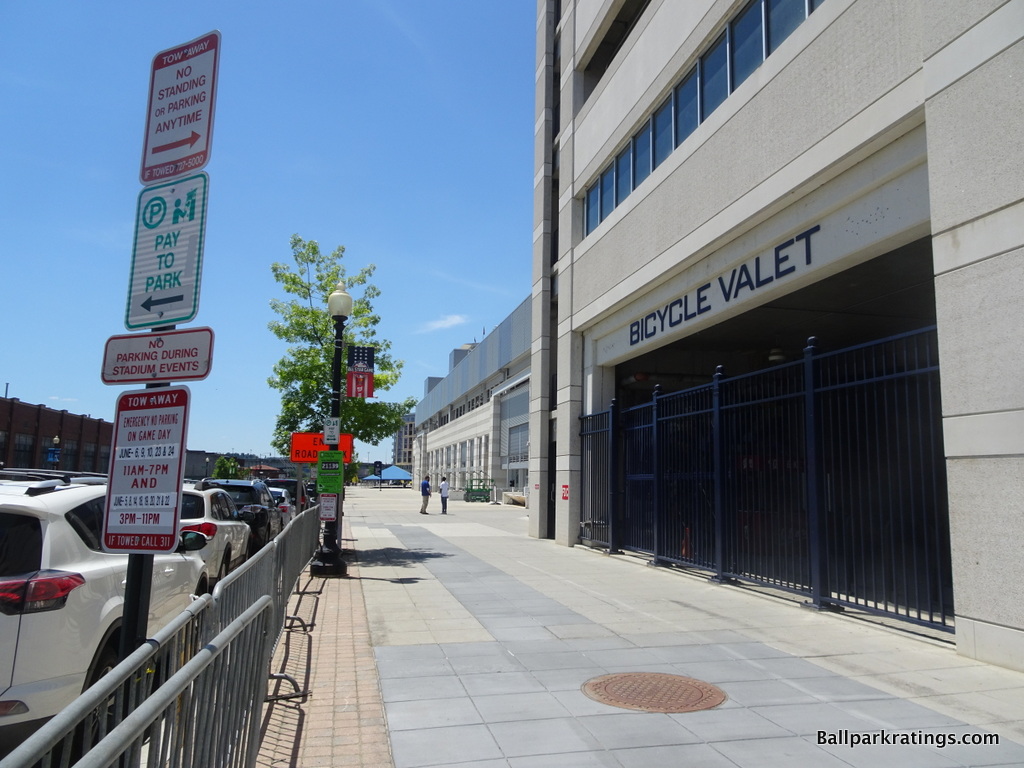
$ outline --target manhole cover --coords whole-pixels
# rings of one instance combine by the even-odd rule
[[[727,699],[725,693],[715,686],[692,678],[662,673],[617,673],[591,679],[582,686],[582,691],[590,698],[605,704],[628,709],[662,713],[681,713],[709,709],[717,706]]]

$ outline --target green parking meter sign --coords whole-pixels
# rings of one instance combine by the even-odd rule
[[[345,453],[341,451],[321,451],[318,456],[317,487],[319,493],[341,494],[343,490],[343,484],[345,461]]]

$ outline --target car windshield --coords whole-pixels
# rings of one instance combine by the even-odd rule
[[[255,488],[251,486],[226,486],[224,489],[238,506],[242,506],[259,503],[259,496]]]
[[[33,572],[40,568],[41,560],[42,538],[40,521],[33,517],[0,511],[0,578]]]
[[[281,489],[271,488],[270,491],[276,501],[282,501],[284,497],[284,493]]]

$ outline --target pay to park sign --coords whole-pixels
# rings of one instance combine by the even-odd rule
[[[138,198],[125,325],[128,330],[171,325],[191,321],[197,315],[200,289],[209,179],[205,172],[175,181],[144,188]]]
[[[103,549],[114,553],[147,554],[173,552],[178,544],[178,513],[184,468],[185,440],[190,394],[188,388],[182,386],[125,392],[118,397],[103,532]]]

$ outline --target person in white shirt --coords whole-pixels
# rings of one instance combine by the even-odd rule
[[[440,489],[441,509],[441,514],[447,514],[447,505],[449,494],[449,484],[447,481],[446,477],[442,477],[439,488]]]

